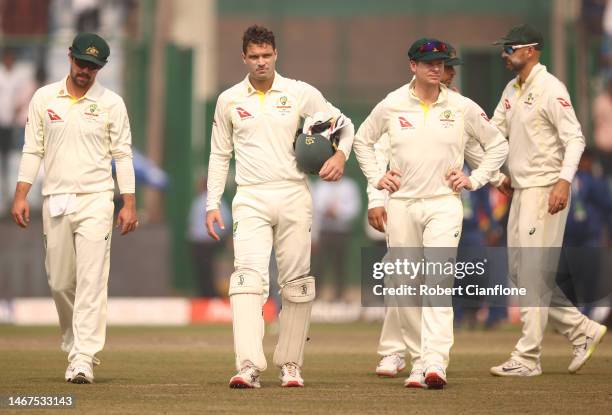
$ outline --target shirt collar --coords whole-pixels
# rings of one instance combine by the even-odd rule
[[[86,93],[81,99],[85,99],[96,102],[101,96],[105,89],[95,80],[94,83],[89,89]],[[70,97],[67,86],[67,82],[68,76],[66,76],[60,84],[60,88],[57,95],[59,97]]]
[[[269,91],[283,91],[284,80],[285,78],[283,77],[275,71],[273,83]],[[249,79],[249,75],[247,74],[243,81],[244,89],[247,96],[257,93],[257,90],[252,85]]]
[[[546,72],[546,66],[541,64],[542,63],[537,63],[532,69],[529,74],[522,87],[527,87],[531,85],[534,81],[541,73]],[[521,88],[520,84],[519,83],[519,76],[517,75],[515,79],[514,87],[517,88]]]
[[[437,99],[433,104],[434,105],[440,104],[446,101],[448,97],[448,88],[444,84],[440,83],[440,91],[439,95]],[[415,86],[416,79],[414,75],[408,86],[410,97],[420,103],[422,102],[420,98],[415,94],[414,90]]]

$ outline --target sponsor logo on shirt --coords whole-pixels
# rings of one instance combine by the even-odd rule
[[[504,99],[504,107],[506,110],[510,110],[511,109],[511,105],[509,100],[507,99],[508,98]]]
[[[485,115],[487,114],[483,112],[480,114],[484,119],[485,121],[489,122],[489,119],[487,115]]]
[[[60,116],[55,113],[52,109],[47,109],[47,113],[51,122],[63,122],[63,121]]]
[[[571,106],[571,105],[568,101],[561,97],[556,97],[557,101],[561,104],[562,107],[566,108],[570,108]]]
[[[399,116],[398,119],[401,129],[413,129],[415,128],[405,117],[401,116]]]
[[[247,119],[249,118],[253,118],[252,114],[251,114],[246,110],[241,107],[236,107],[236,110],[241,120]]]

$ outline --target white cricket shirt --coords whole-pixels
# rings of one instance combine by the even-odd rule
[[[329,103],[317,89],[304,82],[283,77],[276,72],[272,87],[265,93],[256,90],[251,84],[247,75],[244,80],[221,93],[217,101],[213,124],[208,174],[208,190],[207,211],[217,209],[224,189],[231,155],[235,152],[236,166],[236,183],[240,186],[289,181],[304,181],[307,176],[297,168],[293,144],[296,132],[300,126],[301,120],[318,112],[325,112],[335,117],[342,115],[340,111]],[[339,148],[348,159],[351,150],[354,132],[354,128],[349,119],[348,125],[341,130]]]

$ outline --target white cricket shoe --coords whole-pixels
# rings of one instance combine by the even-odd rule
[[[490,368],[490,373],[495,376],[506,376],[525,377],[538,376],[542,374],[541,366],[539,362],[535,368],[531,369],[519,361],[511,357],[511,358],[499,366],[495,366]]]
[[[425,371],[424,381],[428,388],[435,389],[442,389],[447,383],[446,374],[444,368],[437,366],[429,366]]]
[[[89,384],[93,383],[94,379],[92,365],[88,363],[84,362],[77,362],[73,364],[72,375],[70,382],[77,384]]]
[[[259,379],[260,373],[258,369],[251,365],[247,365],[242,368],[237,374],[230,379],[229,386],[231,388],[243,389],[248,388],[260,388],[261,386]]]
[[[66,369],[65,374],[65,378],[66,382],[71,382],[73,375],[73,368],[71,363],[70,362]]]
[[[425,382],[425,374],[424,370],[420,367],[413,367],[408,378],[405,379],[404,384],[405,388],[420,388],[424,389],[427,388],[427,384]]]
[[[401,355],[394,353],[394,354],[383,356],[379,362],[376,368],[376,374],[381,377],[394,377],[406,367],[405,360]]]
[[[282,387],[304,387],[304,381],[300,373],[300,367],[294,363],[290,362],[282,365],[280,374],[279,378],[280,378]]]
[[[587,336],[585,344],[574,346],[573,351],[574,356],[568,368],[569,373],[575,373],[583,367],[586,362],[587,362],[607,331],[607,327],[603,325],[599,325],[598,329],[593,336]]]

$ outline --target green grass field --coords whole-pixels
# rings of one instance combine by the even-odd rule
[[[544,341],[543,376],[531,378],[494,378],[488,374],[488,367],[505,359],[518,337],[518,329],[514,327],[493,332],[467,331],[457,332],[448,373],[449,385],[443,391],[407,389],[403,387],[404,376],[394,379],[379,379],[374,373],[377,358],[375,351],[380,328],[378,324],[353,324],[349,325],[313,325],[306,353],[304,375],[306,388],[280,389],[276,368],[271,367],[263,374],[261,390],[232,390],[226,384],[234,373],[231,326],[196,326],[180,328],[109,328],[106,348],[100,356],[103,362],[95,371],[96,383],[92,385],[67,384],[62,380],[66,364],[64,355],[59,349],[59,330],[54,327],[24,327],[0,326],[0,395],[30,395],[73,394],[76,400],[76,410],[65,411],[92,414],[215,413],[283,414],[418,413],[434,414],[457,413],[612,413],[612,340],[606,337],[593,357],[578,375],[569,375],[566,370],[571,352],[569,344],[560,335],[549,333]],[[64,411],[18,409],[12,413],[57,414]],[[266,350],[269,364],[276,336],[267,336]]]

